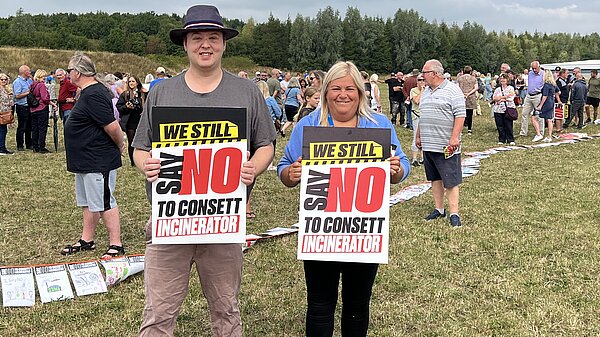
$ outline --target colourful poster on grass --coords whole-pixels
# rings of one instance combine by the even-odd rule
[[[2,288],[3,307],[24,307],[33,306],[35,303],[35,295],[34,278],[32,268],[28,267],[9,267],[0,269],[0,280]]]
[[[105,271],[105,281],[107,286],[112,286],[126,279],[129,272],[129,262],[127,257],[120,257],[106,260],[99,260]]]
[[[107,288],[105,282],[99,267],[96,261],[91,261],[89,262],[74,263],[67,265],[68,270],[76,292],[77,296],[82,296],[100,293],[107,293]]]
[[[303,146],[298,245],[298,258],[302,260],[315,260],[372,263],[388,263],[389,224],[390,168],[389,160],[391,147],[391,135],[388,129],[304,127]]]
[[[38,266],[34,267],[35,277],[40,297],[42,303],[71,299],[74,297],[67,273],[66,266],[64,265],[50,265],[48,266]]]
[[[159,177],[152,185],[152,242],[156,244],[240,243],[245,243],[246,219],[246,186],[241,181],[241,168],[247,157],[246,128],[246,108],[154,107],[153,112],[153,157],[161,160],[161,167]]]

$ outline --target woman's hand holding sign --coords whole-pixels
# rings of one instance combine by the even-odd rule
[[[299,157],[296,161],[289,166],[284,169],[281,176],[283,178],[282,181],[286,186],[291,187],[296,186],[300,182],[302,170],[302,157]]]
[[[400,182],[402,178],[404,175],[403,169],[400,163],[400,159],[399,156],[394,156],[390,157],[390,171],[391,183],[395,184]]]

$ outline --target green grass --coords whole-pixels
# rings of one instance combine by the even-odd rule
[[[422,218],[433,206],[431,192],[391,208],[390,263],[381,266],[375,283],[371,306],[370,336],[600,336],[600,264],[597,259],[600,211],[597,206],[600,181],[600,140],[593,141],[542,149],[512,151],[495,155],[483,160],[480,173],[467,179],[461,187],[461,209],[464,225],[462,229],[452,229],[447,220],[425,222]],[[63,258],[58,252],[66,244],[75,242],[80,234],[81,213],[75,205],[73,176],[66,172],[63,147],[58,153],[40,155],[29,152],[0,157],[0,266],[77,261],[97,258],[107,243],[106,231],[101,225],[96,233],[99,250]],[[296,235],[260,242],[246,253],[241,299],[245,336],[302,336],[304,328],[305,290],[302,262],[296,260]],[[109,290],[108,294],[77,297],[73,300],[42,305],[38,300],[33,308],[0,308],[0,336],[52,336],[81,335],[100,336],[135,336],[140,323],[144,303],[143,276],[138,275]],[[274,172],[267,172],[260,177],[252,195],[252,207],[258,217],[248,225],[248,233],[258,233],[277,226],[287,226],[297,221],[299,189],[286,189],[276,178]],[[116,196],[122,215],[122,232],[128,253],[144,252],[143,226],[149,214],[141,174],[126,164],[119,172]],[[178,320],[177,336],[210,336],[207,307],[195,275]],[[487,107],[482,115],[474,118],[474,136],[464,137],[464,151],[482,150],[495,146],[497,135]],[[392,187],[392,194],[407,185],[424,181],[423,168],[413,170],[407,182]],[[407,129],[397,128],[404,149],[408,154],[411,134]],[[14,129],[9,129],[8,147],[14,149]],[[281,156],[285,140],[278,138],[277,159]],[[589,126],[585,132],[600,133],[600,126]],[[530,144],[531,136],[517,139],[517,143]]]

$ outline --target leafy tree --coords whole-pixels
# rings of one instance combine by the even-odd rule
[[[289,53],[289,63],[292,68],[298,70],[307,70],[314,67],[315,51],[315,47],[314,32],[316,28],[314,21],[308,17],[304,17],[298,14],[291,26],[290,31],[290,41],[288,49]]]
[[[354,7],[348,7],[342,26],[343,28],[343,36],[344,40],[343,44],[342,55],[343,59],[353,61],[359,68],[367,66],[368,60],[368,54],[365,53],[366,37],[365,35],[368,33],[368,29],[365,24],[358,9]],[[368,44],[373,45],[374,36]]]
[[[315,44],[315,55],[314,66],[321,69],[329,69],[335,62],[340,60],[342,55],[343,33],[342,22],[338,11],[333,9],[330,5],[323,10],[319,10],[316,17],[314,34],[316,43]]]
[[[126,40],[124,32],[118,28],[113,28],[110,32],[108,36],[102,40],[102,46],[104,50],[110,52],[119,53],[124,52],[124,49]]]
[[[276,67],[287,67],[289,58],[288,53],[289,29],[287,25],[283,24],[271,14],[267,22],[256,26],[254,30],[254,37],[255,47],[253,55],[251,55],[252,59],[259,64]]]

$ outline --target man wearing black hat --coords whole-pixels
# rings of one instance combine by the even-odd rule
[[[189,60],[189,70],[170,79],[165,79],[150,92],[146,100],[146,105],[133,144],[135,148],[134,159],[138,168],[143,171],[148,182],[157,180],[160,167],[160,160],[151,158],[152,108],[158,106],[246,107],[248,123],[248,142],[251,158],[243,164],[240,180],[250,188],[256,176],[265,170],[273,159],[275,132],[269,111],[262,96],[255,84],[223,70],[221,63],[227,40],[238,35],[236,30],[225,27],[217,8],[207,5],[199,5],[189,8],[184,20],[184,28],[171,30],[170,37],[173,42],[184,47]],[[187,293],[191,265],[195,263],[201,281],[203,293],[208,303],[214,336],[243,336],[238,299],[240,288],[243,258],[241,244],[182,244],[178,245],[156,244],[149,242],[146,247],[145,270],[145,284],[146,304],[139,336],[172,336],[180,307]]]

